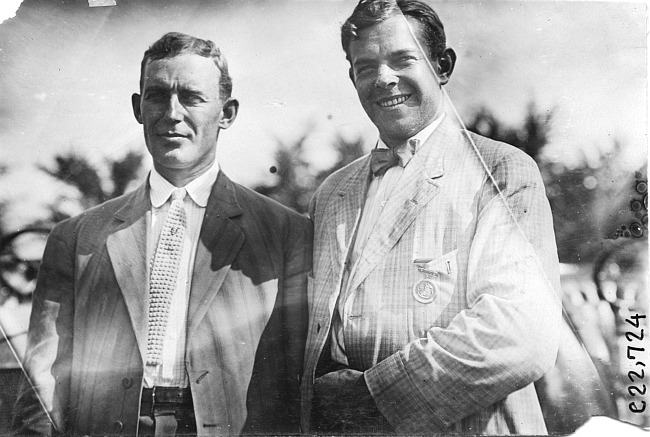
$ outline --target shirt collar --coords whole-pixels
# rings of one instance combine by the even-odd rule
[[[218,162],[215,160],[214,164],[204,173],[186,185],[185,188],[190,198],[200,207],[206,207],[211,190],[213,185],[216,180],[219,170]],[[154,207],[158,208],[165,204],[176,187],[174,186],[163,177],[153,168],[149,176],[150,192],[150,196],[151,202]]]

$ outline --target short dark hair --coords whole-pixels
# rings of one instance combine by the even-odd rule
[[[141,92],[143,85],[145,68],[148,62],[154,60],[168,59],[186,53],[196,54],[213,60],[213,61],[220,71],[220,97],[224,100],[231,97],[232,89],[232,79],[228,72],[228,66],[225,57],[215,43],[209,40],[205,40],[181,33],[175,32],[168,32],[150,46],[144,54],[141,64],[140,87]]]
[[[358,39],[358,32],[384,21],[393,16],[402,15],[416,19],[422,26],[422,35],[429,52],[429,57],[433,59],[440,55],[446,48],[446,38],[443,25],[437,14],[429,5],[417,0],[361,0],[350,16],[341,27],[341,38],[342,46],[348,60],[351,62],[349,48],[352,40]]]

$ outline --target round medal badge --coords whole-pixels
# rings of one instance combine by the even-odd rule
[[[436,283],[432,280],[427,278],[419,280],[413,287],[413,295],[416,300],[421,303],[426,304],[433,302],[436,297],[438,293],[438,287]]]

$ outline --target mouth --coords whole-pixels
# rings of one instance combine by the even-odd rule
[[[411,96],[411,94],[406,94],[408,95],[402,95],[388,98],[382,99],[376,102],[380,107],[387,108],[393,107],[403,103],[407,101]]]
[[[165,138],[185,138],[188,136],[183,134],[175,132],[165,132],[158,135]]]

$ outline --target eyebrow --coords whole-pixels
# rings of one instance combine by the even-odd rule
[[[167,91],[172,88],[163,83],[157,82],[153,83],[148,85],[145,85],[143,91]],[[200,95],[206,95],[205,91],[200,90],[200,89],[189,86],[185,86],[178,88],[178,93],[188,93]]]
[[[402,49],[392,52],[388,54],[388,58],[395,58],[400,57],[406,55],[413,55],[422,56],[421,51],[417,48],[413,48],[409,49]],[[352,63],[353,67],[360,65],[365,65],[374,63],[375,57],[364,56],[366,57],[362,57],[355,59]]]
[[[170,87],[166,87],[161,84],[157,83],[152,83],[154,84],[148,83],[150,84],[145,83],[143,87],[143,89],[148,90],[165,90],[169,88]]]
[[[420,50],[417,48],[413,48],[415,49],[405,49],[399,50],[395,52],[390,53],[390,57],[400,57],[406,55],[420,55],[422,54]]]
[[[355,59],[352,63],[352,67],[354,68],[358,68],[359,66],[363,66],[368,65],[373,63],[373,60],[372,60],[368,58],[362,58],[360,59]]]

